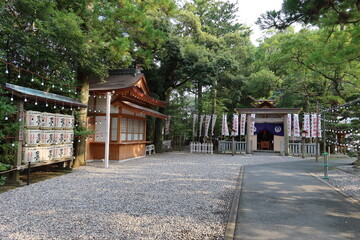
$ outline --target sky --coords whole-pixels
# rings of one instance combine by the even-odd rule
[[[238,13],[239,21],[240,23],[244,23],[252,29],[253,31],[251,38],[252,43],[257,46],[258,44],[255,39],[261,38],[262,32],[258,26],[255,23],[258,17],[263,13],[270,10],[280,10],[283,0],[230,0],[230,2],[234,2],[234,3],[238,2]]]

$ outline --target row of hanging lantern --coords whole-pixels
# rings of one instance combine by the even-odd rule
[[[360,104],[360,99],[356,99],[358,100],[355,100],[351,102],[341,105],[337,106],[333,106],[329,108],[321,109],[321,112],[334,112],[339,111],[344,109],[348,110],[350,107],[355,105],[359,106]]]
[[[337,123],[335,124],[347,123],[346,120],[346,119],[341,120],[337,119],[338,120],[326,119],[322,119],[327,123]]]
[[[358,130],[353,129],[349,130],[341,130],[329,129],[324,130],[327,132],[337,133],[348,134],[356,134],[360,131]]]
[[[60,91],[64,91],[64,88],[67,87],[70,89],[66,90],[70,93],[73,93],[72,92],[76,95],[80,92],[81,88],[77,86],[62,82],[62,81],[54,79],[51,79],[47,77],[23,68],[19,67],[12,63],[0,59],[0,62],[3,62],[5,65],[5,72],[6,74],[10,74],[9,67],[10,66],[17,71],[17,77],[18,79],[22,78],[22,72],[26,72],[27,74],[31,74],[31,77],[30,82],[34,83],[36,79],[37,78],[41,79],[41,86],[48,86],[52,89],[56,89],[57,87]],[[50,82],[50,84],[46,83],[44,82]],[[83,91],[81,94],[84,95]]]
[[[51,107],[50,104],[48,102],[48,98],[45,98],[45,101],[44,106],[48,108],[59,109],[63,110],[66,108],[70,109],[71,111],[77,109],[79,110],[81,105],[73,104],[71,102],[70,107],[66,107],[64,103],[65,102],[59,101],[54,101],[54,103]],[[30,99],[25,95],[24,95],[23,99],[25,103],[31,103]],[[39,105],[37,96],[34,101],[34,105],[38,106]],[[13,91],[12,94],[10,98],[10,101],[13,102],[14,100]],[[6,120],[8,119],[7,116],[5,116]],[[11,114],[15,114],[13,113],[8,113]]]
[[[359,145],[356,145],[348,143],[339,143],[335,141],[330,140],[326,140],[327,143],[339,146],[346,147],[356,147]]]
[[[56,86],[55,82],[60,82],[59,90],[63,91],[65,86],[75,88],[75,90],[68,89],[69,94],[70,93],[74,92],[74,94],[78,94],[77,90],[79,87],[75,86],[52,79],[46,77],[31,71],[16,66],[15,64],[9,63],[0,59],[0,63],[1,62],[5,63],[5,73],[8,74],[10,73],[8,65],[17,71],[18,71],[17,77],[19,80],[22,76],[21,72],[26,72],[31,74],[31,82],[35,82],[34,76],[41,79],[41,86],[45,86],[45,80],[51,81],[50,88],[55,90]],[[45,98],[45,104],[44,102],[45,107],[49,107],[53,109],[59,109],[63,110],[67,108],[71,110],[80,109],[80,105],[71,104],[69,108],[65,106],[64,102],[59,101],[55,101],[53,105],[48,104],[48,98]],[[4,114],[4,120],[7,121],[12,118],[12,116],[18,114],[9,112]],[[103,139],[105,133],[95,133],[94,137],[96,140]],[[29,95],[23,94],[23,101],[26,103],[31,103],[31,100],[29,99]],[[98,93],[91,96],[95,98],[97,97],[101,99],[103,97],[105,100],[106,96],[102,93]],[[34,105],[38,106],[39,104],[37,95],[33,101]],[[94,140],[92,136],[84,138],[85,142]],[[19,137],[10,136],[12,137],[2,137],[5,139],[19,139]],[[14,93],[12,90],[10,100],[12,102],[14,102]],[[77,142],[81,142],[81,136],[74,136],[77,140]],[[100,107],[98,110],[94,109],[93,113],[101,112]],[[102,121],[95,121],[94,124],[102,124]],[[19,122],[23,121],[23,118],[20,114]],[[75,124],[76,128],[79,124],[76,120]],[[15,142],[11,142],[11,146],[15,146]],[[80,94],[84,95],[84,91]],[[83,121],[84,126],[86,121]],[[88,110],[91,112],[91,109]],[[113,93],[115,95],[119,95]],[[71,142],[74,143],[74,141]]]
[[[359,129],[352,128],[348,129],[336,129],[336,124],[351,124],[352,120],[354,120],[354,117],[340,117],[344,110],[354,109],[352,108],[354,107],[358,107],[360,104],[360,99],[335,107],[332,107],[321,111],[326,112],[328,112],[333,113],[339,115],[337,116],[332,116],[332,119],[322,119],[327,123],[328,123],[330,128],[329,129],[325,129],[326,132],[336,134],[344,134],[348,137],[358,136],[360,131]],[[359,146],[359,142],[350,141],[346,143],[343,142],[341,143],[336,140],[333,140],[329,139],[325,141],[328,142],[326,143],[340,147],[348,147],[352,148],[357,147]]]

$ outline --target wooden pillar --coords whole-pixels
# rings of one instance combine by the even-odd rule
[[[289,156],[289,138],[288,133],[289,135],[288,130],[288,114],[284,114],[284,125],[283,123],[284,127],[284,150],[285,156]]]
[[[250,142],[251,132],[251,114],[247,114],[246,116],[247,120],[246,133],[246,154],[250,154],[251,152],[251,145],[250,147],[251,141]]]
[[[109,168],[109,154],[110,136],[110,124],[111,116],[110,112],[111,102],[111,94],[112,93],[108,92],[106,94],[106,122],[105,147],[105,155],[104,160],[106,169],[108,166]]]

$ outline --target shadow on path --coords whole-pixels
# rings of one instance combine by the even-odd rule
[[[235,239],[327,239],[360,239],[360,205],[349,202],[346,198],[314,177],[310,176],[307,172],[312,171],[322,171],[322,161],[317,163],[308,160],[306,161],[301,161],[254,166],[246,167],[242,190],[235,234]],[[332,162],[332,166],[349,163],[349,162],[337,160]]]

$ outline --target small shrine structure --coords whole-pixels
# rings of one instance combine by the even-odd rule
[[[253,150],[284,152],[285,155],[289,155],[289,136],[291,136],[288,129],[288,114],[298,114],[301,110],[301,108],[277,108],[274,102],[278,99],[270,100],[267,99],[263,100],[259,100],[250,97],[254,102],[254,108],[239,108],[235,109],[238,114],[246,114],[246,153],[249,154]],[[254,123],[253,135],[252,136],[251,125]]]
[[[89,90],[88,123],[88,128],[94,131],[94,133],[87,142],[87,160],[105,159],[105,166],[107,160],[121,160],[134,158],[144,156],[146,152],[146,144],[152,143],[146,140],[146,116],[150,116],[163,119],[167,119],[167,116],[156,111],[152,108],[167,106],[167,102],[158,100],[150,96],[150,92],[144,75],[136,69],[119,69],[109,71],[109,76],[104,82],[94,79],[90,82]]]

